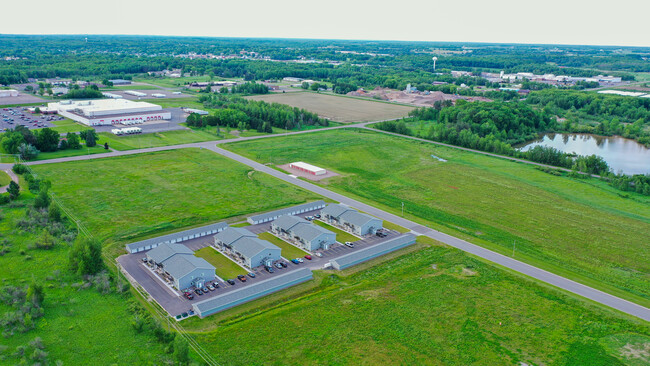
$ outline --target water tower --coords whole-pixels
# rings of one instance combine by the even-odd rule
[[[436,62],[438,58],[434,56],[432,59],[433,61],[433,70],[435,73],[436,63]]]

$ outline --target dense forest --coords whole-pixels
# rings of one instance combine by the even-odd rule
[[[200,100],[207,108],[218,109],[210,115],[202,116],[191,114],[187,120],[187,124],[192,127],[215,126],[225,126],[241,130],[248,129],[254,129],[260,132],[272,133],[272,127],[287,129],[295,129],[304,126],[310,126],[314,125],[327,126],[329,121],[319,117],[316,113],[282,104],[250,100],[237,96],[221,94],[201,95]]]

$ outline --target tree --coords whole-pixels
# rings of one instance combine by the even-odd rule
[[[181,336],[177,334],[174,340],[173,347],[174,351],[173,353],[174,359],[178,362],[183,365],[189,363],[189,347],[187,341]]]
[[[12,181],[11,181],[7,189],[7,193],[9,193],[10,199],[14,200],[19,196],[20,192],[20,187],[16,182]]]
[[[20,132],[13,130],[9,130],[3,135],[1,144],[3,148],[6,153],[11,154],[17,154],[19,150],[18,150],[20,145],[25,143],[25,140],[23,136]]]
[[[80,275],[90,275],[98,273],[103,269],[102,252],[102,248],[100,242],[95,239],[85,238],[77,240],[70,251],[69,258],[69,268]]]
[[[96,141],[98,140],[98,136],[95,130],[94,129],[90,129],[81,132],[80,135],[83,140],[85,140],[87,148],[88,147],[92,147],[96,146]]]
[[[63,139],[61,140],[60,140],[58,149],[61,150],[65,150],[69,148],[69,143],[68,145],[67,139]]]
[[[44,128],[39,131],[37,138],[37,142],[36,147],[41,151],[48,152],[52,152],[57,150],[59,143],[59,133],[49,128]]]
[[[36,158],[40,152],[37,148],[30,144],[27,144],[23,143],[18,147],[18,152],[20,156],[23,160],[32,160]]]
[[[38,114],[42,113],[40,108],[38,107],[36,107],[34,111],[37,115]]]
[[[310,86],[308,82],[304,82],[301,84],[301,88],[303,89],[307,89],[305,90],[309,89]]]
[[[36,239],[35,246],[40,249],[49,249],[53,248],[56,244],[57,242],[56,238],[52,235],[45,229],[43,229],[40,236]]]
[[[68,147],[72,149],[80,149],[81,147],[80,140],[79,136],[75,133],[71,132],[68,132],[66,136]]]
[[[51,199],[48,194],[48,190],[46,186],[45,186],[40,189],[39,193],[34,200],[33,204],[35,208],[40,209],[48,208],[51,202]]]
[[[61,222],[62,220],[62,214],[60,208],[55,204],[50,204],[49,208],[48,217],[50,221],[57,222]]]
[[[33,279],[29,286],[26,293],[26,300],[30,302],[35,306],[40,307],[44,300],[44,293],[43,286]]]
[[[112,87],[114,84],[110,80],[106,79],[105,78],[102,82],[102,85],[109,87]]]

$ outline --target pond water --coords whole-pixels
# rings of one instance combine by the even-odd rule
[[[520,148],[522,151],[526,151],[536,146],[545,146],[554,148],[567,153],[575,153],[579,155],[590,155],[594,154],[600,156],[605,160],[615,173],[622,172],[629,175],[636,174],[650,174],[650,149],[649,149],[633,140],[617,136],[606,137],[587,134],[547,134],[538,140],[533,141]]]

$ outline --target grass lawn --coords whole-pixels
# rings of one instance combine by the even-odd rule
[[[341,243],[348,242],[346,241],[353,242],[360,240],[360,238],[352,234],[342,230],[338,228],[328,224],[320,220],[312,220],[315,224],[325,228],[335,233],[336,235],[336,240]]]
[[[36,235],[15,229],[15,224],[24,217],[26,207],[12,208],[0,205],[0,230],[4,240],[9,241],[9,251],[0,257],[0,264],[2,281],[0,285],[25,286],[33,279],[44,287],[44,316],[34,321],[35,329],[2,338],[0,350],[0,363],[8,365],[22,364],[15,354],[17,346],[26,346],[37,337],[41,338],[48,356],[49,364],[54,365],[58,359],[66,365],[105,364],[139,364],[162,363],[166,356],[165,345],[159,343],[150,331],[136,332],[130,324],[134,319],[132,307],[134,299],[130,292],[120,293],[113,291],[103,294],[93,287],[82,286],[82,278],[67,271],[69,245],[61,243],[48,250],[31,248],[31,244],[36,240]],[[0,302],[0,313],[4,317],[6,312],[13,311],[10,307]],[[30,203],[31,194],[23,192],[19,202]]]
[[[66,119],[50,122],[57,127],[50,128],[62,134],[66,134],[69,132],[77,132],[91,128],[89,126],[85,126],[66,118]]]
[[[296,92],[294,93],[276,93],[251,96],[246,98],[257,100],[261,100],[270,103],[281,103],[315,112],[321,116],[337,122],[358,122],[400,118],[405,116],[415,108],[394,104],[356,99],[324,94],[308,92]]]
[[[266,364],[284,364],[288,360],[299,360],[299,364],[320,365],[332,364],[479,365],[605,365],[642,364],[641,352],[634,360],[625,347],[640,350],[650,342],[650,329],[647,323],[632,320],[483,262],[452,248],[439,246],[423,247],[420,243],[420,249],[411,251],[375,266],[367,265],[365,270],[350,272],[315,272],[316,279],[268,299],[261,299],[242,306],[246,311],[237,313],[233,310],[228,318],[223,314],[203,319],[191,319],[183,324],[190,331],[195,331],[197,341],[211,351],[218,363],[233,365]],[[232,347],[236,342],[247,347]],[[264,334],[264,341],[260,343],[260,334]]]
[[[0,187],[8,186],[11,181],[11,179],[10,177],[6,172],[2,171],[0,171]]]
[[[206,247],[194,252],[195,255],[204,259],[216,267],[216,272],[217,276],[224,280],[236,278],[239,275],[246,274],[247,270],[240,266],[212,247]]]
[[[104,150],[103,142],[91,148],[87,148],[82,144],[82,148],[77,150],[73,149],[60,150],[53,152],[42,152],[37,156],[36,160],[45,160],[59,158],[74,156],[87,155],[97,154],[110,152],[110,150]]]
[[[168,131],[164,132],[118,136],[108,132],[103,132],[99,133],[101,143],[108,142],[109,146],[117,150],[127,150],[174,145],[200,142],[223,139],[226,134],[224,130],[219,137],[216,133],[216,127],[212,128],[205,128],[198,130],[193,129]]]
[[[399,225],[387,221],[383,221],[383,227],[390,230],[394,230],[399,232],[402,233],[406,233],[410,232],[410,230]]]
[[[286,259],[303,258],[304,256],[309,254],[301,249],[279,238],[268,232],[265,232],[258,235],[259,239],[266,240],[277,246],[281,248],[281,252],[282,256]]]
[[[401,202],[405,203],[405,217],[507,255],[513,255],[513,245],[516,241],[515,258],[647,306],[650,306],[650,252],[647,247],[650,230],[650,198],[631,193],[622,194],[605,183],[594,179],[574,179],[547,174],[528,165],[369,131],[355,130],[338,130],[312,134],[309,139],[293,136],[227,144],[226,148],[261,162],[278,165],[302,160],[342,174],[319,183],[337,191],[401,216]],[[442,163],[430,155],[441,157],[449,161]]]
[[[110,254],[114,256],[123,251],[121,244],[192,226],[198,226],[230,218],[234,221],[239,221],[246,215],[255,212],[263,212],[320,199],[317,195],[307,192],[207,150],[195,149],[176,150],[91,160],[32,166],[33,170],[53,183],[51,189],[66,207],[98,238],[112,243]]]

